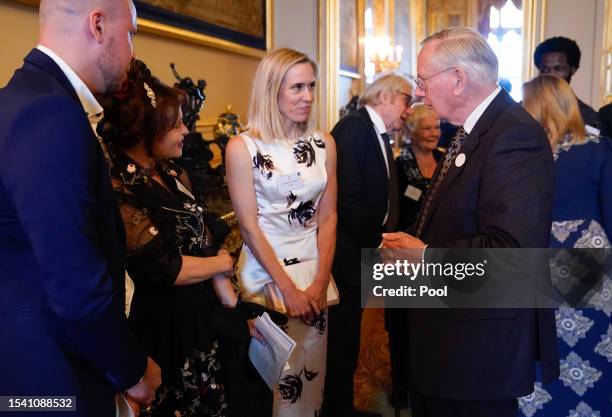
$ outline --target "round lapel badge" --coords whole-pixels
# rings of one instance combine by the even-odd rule
[[[456,167],[459,167],[463,166],[466,160],[466,155],[463,153],[461,153],[456,157],[455,162]]]

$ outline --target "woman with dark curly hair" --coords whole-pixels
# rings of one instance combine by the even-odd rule
[[[143,62],[134,61],[128,74],[128,79],[118,94],[102,99],[105,115],[97,129],[109,148],[112,164],[111,175],[127,235],[127,269],[136,286],[129,319],[137,337],[161,368],[163,383],[151,408],[140,413],[146,416],[226,416],[228,411],[219,359],[217,341],[212,328],[211,315],[221,305],[235,307],[237,300],[229,279],[233,271],[233,260],[221,246],[227,232],[227,226],[191,194],[189,180],[185,172],[170,159],[181,157],[184,136],[189,132],[183,123],[181,107],[185,99],[183,91],[164,85],[152,75]]]

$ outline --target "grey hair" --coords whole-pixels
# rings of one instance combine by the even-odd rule
[[[498,82],[498,61],[495,54],[482,35],[472,29],[465,27],[448,27],[428,37],[422,42],[422,46],[434,42],[433,64],[440,69],[456,67],[460,68],[467,72],[471,77],[483,83],[489,83],[494,84]]]
[[[383,75],[378,78],[371,84],[367,86],[364,92],[360,95],[358,106],[362,107],[366,105],[379,105],[382,94],[390,93],[394,96],[398,95],[398,91],[404,91],[401,89],[406,89],[405,93],[412,94],[412,88],[408,80],[404,77],[398,74],[391,72]]]

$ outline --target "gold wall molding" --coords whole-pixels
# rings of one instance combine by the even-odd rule
[[[605,4],[604,25],[603,31],[604,35],[601,51],[601,64],[600,87],[600,91],[599,103],[602,105],[612,102],[612,0],[606,0]]]
[[[262,58],[267,52],[256,48],[244,46],[240,44],[215,37],[161,23],[148,19],[138,18],[138,29],[146,33],[156,34],[161,36],[202,45],[256,58]],[[273,0],[266,0],[266,49],[269,50],[273,47],[273,29],[274,24],[273,5]],[[40,0],[11,0],[16,2],[38,7]]]
[[[318,90],[321,105],[319,111],[320,114],[319,123],[320,128],[328,132],[330,131],[338,120],[339,115],[338,102],[338,88],[339,66],[340,62],[339,55],[339,0],[319,0],[319,31],[319,61],[321,64],[322,71],[320,71],[321,79]]]
[[[538,44],[542,42],[545,38],[547,7],[547,0],[523,0],[523,64],[522,77],[523,81],[529,80],[536,76],[537,72],[533,58],[534,51]]]

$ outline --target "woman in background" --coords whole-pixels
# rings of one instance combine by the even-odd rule
[[[184,135],[189,133],[182,120],[181,106],[185,100],[183,91],[165,85],[155,78],[141,61],[134,61],[121,91],[115,95],[104,98],[104,118],[97,129],[109,147],[112,163],[112,180],[124,222],[127,239],[127,270],[136,285],[129,318],[134,332],[149,354],[162,368],[162,383],[151,408],[140,412],[142,416],[177,417],[197,416],[214,417],[227,416],[228,407],[224,392],[222,369],[219,362],[217,341],[211,325],[211,314],[221,303],[228,307],[235,307],[237,300],[228,277],[233,273],[233,261],[229,254],[220,247],[227,233],[227,226],[190,193],[190,181],[185,172],[170,159],[181,157]]]
[[[524,106],[529,113],[542,124],[549,138],[555,162],[555,196],[551,237],[551,248],[591,248],[588,254],[598,257],[603,255],[599,262],[606,262],[604,248],[610,248],[610,237],[612,233],[612,147],[608,138],[586,133],[584,122],[580,115],[577,99],[565,79],[550,75],[541,75],[524,84]],[[610,415],[612,408],[610,401],[610,388],[612,384],[612,307],[609,296],[612,284],[609,276],[603,283],[603,287],[589,300],[589,308],[577,309],[564,305],[555,311],[561,364],[561,377],[553,383],[544,387],[537,383],[533,394],[518,400],[521,410],[525,416],[581,416]],[[566,252],[552,252],[551,267],[553,282],[562,295],[567,289],[562,271],[558,266],[567,266],[562,257]],[[569,266],[570,274],[578,270],[576,265]]]
[[[334,141],[329,134],[315,131],[313,118],[318,66],[307,56],[292,49],[278,49],[267,54],[257,68],[249,110],[249,124],[246,132],[231,139],[226,150],[227,178],[232,204],[238,219],[244,242],[238,265],[238,279],[245,299],[265,304],[264,285],[272,281],[280,291],[290,318],[286,331],[298,343],[289,360],[290,369],[284,370],[274,396],[274,416],[317,416],[321,407],[326,365],[327,320],[326,297],[335,245],[336,215],[336,158]],[[304,289],[298,289],[283,267],[298,264],[312,264],[316,264],[311,285]]]
[[[438,162],[444,153],[437,148],[440,137],[440,120],[436,113],[423,103],[413,105],[412,113],[408,117],[406,127],[408,133],[409,141],[405,142],[396,161],[398,175],[399,203],[399,223],[398,230],[406,230],[412,226],[416,219],[422,202]]]

